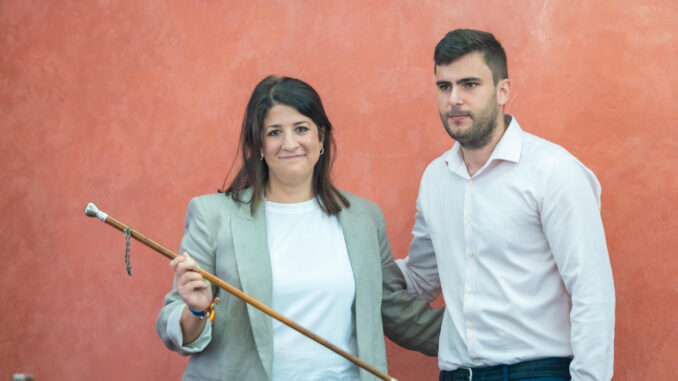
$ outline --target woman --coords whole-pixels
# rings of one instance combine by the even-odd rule
[[[405,280],[393,260],[386,234],[383,216],[377,205],[332,186],[330,173],[335,147],[332,126],[314,89],[299,79],[268,76],[255,87],[246,110],[240,138],[241,168],[226,192],[194,198],[189,204],[180,256],[171,262],[176,274],[174,288],[167,296],[157,324],[158,333],[169,349],[191,356],[183,380],[373,380],[373,376],[341,357],[234,297],[206,284],[197,271],[198,267],[214,274],[319,335],[385,372],[386,366],[383,332],[402,346],[435,356],[442,312],[431,308],[405,291]],[[202,316],[218,292],[221,301],[214,307],[215,320],[211,322]]]

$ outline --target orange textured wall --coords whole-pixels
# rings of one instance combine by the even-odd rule
[[[38,380],[95,380],[179,379],[186,360],[165,349],[155,334],[154,320],[173,277],[165,259],[137,243],[132,244],[133,278],[124,273],[122,234],[82,215],[88,200],[174,250],[182,237],[185,208],[190,197],[216,191],[232,163],[244,106],[254,85],[269,72],[301,77],[319,90],[337,130],[339,153],[334,175],[339,186],[378,202],[384,210],[395,256],[406,255],[419,179],[427,163],[453,144],[442,128],[436,109],[432,57],[434,45],[450,28],[469,27],[492,31],[507,49],[514,92],[508,108],[527,130],[565,146],[596,173],[603,187],[603,215],[617,290],[616,380],[673,380],[676,375],[678,291],[677,233],[678,93],[678,5],[675,0],[602,2],[574,0],[530,1],[296,1],[54,1],[0,0],[0,236],[3,264],[0,268],[0,380],[20,371],[34,374]],[[389,345],[390,374],[402,380],[436,379],[437,361]]]

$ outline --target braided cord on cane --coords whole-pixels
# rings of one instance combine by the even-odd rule
[[[130,251],[131,227],[128,226],[128,227],[123,230],[125,234],[126,245],[125,252],[125,259],[126,269],[129,276],[132,276],[131,269]]]

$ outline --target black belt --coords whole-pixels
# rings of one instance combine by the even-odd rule
[[[460,368],[453,371],[441,371],[440,377],[440,381],[503,381],[504,377],[505,367],[508,374],[508,380],[518,380],[523,378],[540,377],[560,377],[570,379],[569,367],[571,360],[570,358],[553,357],[549,358],[527,361],[506,366],[500,365],[487,367],[465,368]]]

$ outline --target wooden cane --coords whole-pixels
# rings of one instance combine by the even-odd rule
[[[397,381],[397,380],[371,366],[355,356],[347,352],[284,316],[252,297],[235,287],[212,274],[201,269],[199,271],[203,278],[268,315],[331,350],[360,367],[366,370],[382,380],[391,381]],[[126,229],[129,229],[131,237],[152,249],[158,252],[171,260],[177,257],[177,254],[148,238],[142,234],[117,220],[102,211],[93,203],[88,203],[85,209],[85,214],[90,217],[97,217],[105,223],[113,227],[122,232]]]

